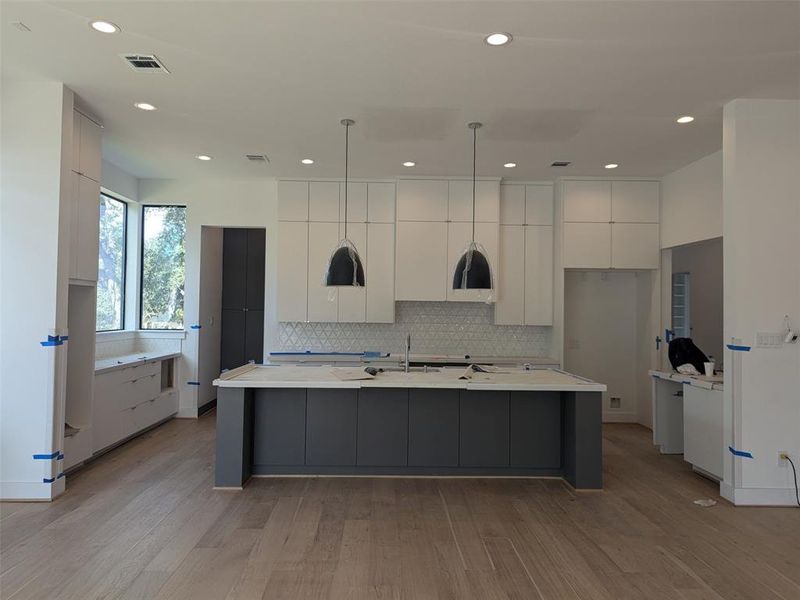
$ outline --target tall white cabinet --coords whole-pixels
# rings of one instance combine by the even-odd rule
[[[553,324],[553,185],[549,183],[524,184],[511,183],[500,185],[499,260],[497,294],[495,306],[495,323],[501,325],[527,325],[548,326]]]
[[[312,181],[282,180],[278,183],[279,212],[278,251],[278,321],[287,322],[394,322],[394,288],[395,184],[391,182],[352,182],[348,184],[348,213],[347,236],[355,245],[362,259],[367,283],[364,288],[329,288],[323,284],[323,276],[332,251],[344,234],[344,183],[337,181]]]
[[[437,301],[482,301],[482,294],[476,290],[452,290],[452,279],[455,268],[463,250],[472,239],[472,181],[460,179],[399,179],[397,185],[397,229],[395,287],[397,300]],[[475,210],[475,241],[485,247],[496,283],[498,278],[499,223],[499,180],[479,180],[476,185]]]
[[[660,255],[659,232],[659,207],[660,189],[658,181],[629,180],[567,180],[562,183],[563,230],[563,268],[590,269],[631,269],[646,270],[659,268]]]
[[[76,110],[73,114],[72,159],[72,185],[70,223],[70,261],[69,278],[73,284],[96,285],[98,271],[99,215],[101,164],[101,127],[91,119]]]

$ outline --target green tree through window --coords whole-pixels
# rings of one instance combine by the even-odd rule
[[[184,325],[185,233],[186,228],[185,207],[179,206],[143,206],[142,254],[141,307],[141,329],[183,329]]]
[[[127,205],[123,202],[102,194],[100,198],[99,241],[96,326],[96,331],[106,331],[123,329],[124,325],[125,265],[126,226]]]

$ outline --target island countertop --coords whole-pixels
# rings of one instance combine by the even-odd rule
[[[515,368],[502,369],[501,373],[473,373],[469,379],[462,379],[464,368],[442,368],[437,371],[420,372],[384,371],[371,379],[343,380],[335,374],[339,370],[353,372],[353,368],[345,369],[327,366],[277,366],[246,365],[222,374],[213,384],[222,388],[321,388],[336,389],[393,388],[427,388],[474,390],[519,391],[552,391],[603,392],[607,389],[605,385],[553,368],[537,368],[530,370]]]

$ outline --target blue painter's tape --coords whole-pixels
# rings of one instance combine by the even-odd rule
[[[67,341],[69,340],[69,336],[61,336],[60,338],[62,342]]]
[[[189,326],[191,327],[189,328],[192,329],[198,330],[202,328],[202,326],[198,324],[197,324]]]
[[[382,353],[375,351],[368,351],[363,353],[363,356],[368,357],[380,357]]]
[[[57,336],[52,336],[48,335],[46,341],[39,342],[41,345],[46,347],[49,346],[58,346],[63,345],[63,340],[61,336],[55,335]]]
[[[357,352],[314,352],[310,351],[296,352],[271,352],[270,355],[279,356],[330,356],[363,356],[367,353]]]
[[[56,479],[59,479],[64,477],[65,476],[64,472],[60,472],[57,476]]]
[[[187,381],[188,386],[189,385],[193,385],[198,386],[200,385],[200,382],[198,381]]]
[[[43,483],[50,484],[48,483],[53,483],[55,480],[55,478],[43,478]]]
[[[63,460],[65,456],[64,455],[63,453],[60,453],[56,459],[59,460]]]
[[[751,348],[750,346],[741,345],[729,344],[726,346],[729,350],[736,351],[744,352],[748,352],[752,349]]]
[[[50,454],[34,454],[33,457],[34,460],[46,460],[57,459],[61,453],[60,451],[56,451]]]
[[[747,458],[753,458],[753,456],[750,452],[737,450],[735,449],[731,446],[729,446],[729,450],[733,455],[742,457]]]

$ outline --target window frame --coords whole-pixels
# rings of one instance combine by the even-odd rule
[[[104,197],[122,204],[123,208],[123,225],[122,229],[123,235],[122,252],[122,286],[120,324],[120,328],[104,329],[97,329],[97,319],[95,315],[96,333],[107,333],[112,332],[125,331],[127,286],[128,280],[127,274],[128,246],[128,239],[129,209],[128,202],[108,192],[101,190],[100,193],[99,202]],[[99,251],[98,253],[98,262],[99,260]]]
[[[146,213],[148,208],[181,208],[187,211],[187,206],[180,204],[141,204],[140,213],[139,249],[138,302],[138,330],[143,331],[166,332],[186,332],[185,316],[182,328],[145,328],[143,325],[143,302],[144,280],[144,241]],[[186,230],[184,236],[184,250],[185,252],[186,235]],[[184,263],[184,271],[186,266]]]

